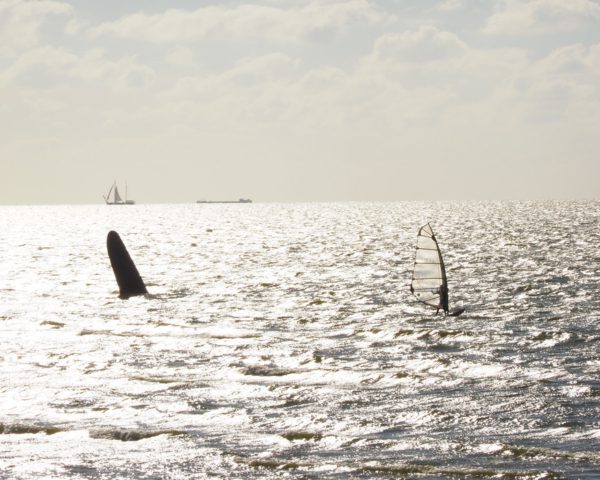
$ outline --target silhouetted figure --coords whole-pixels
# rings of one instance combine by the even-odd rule
[[[441,285],[440,286],[438,290],[440,297],[440,302],[438,306],[437,305],[436,316],[441,308],[444,312],[444,315],[447,315],[449,310],[448,303],[448,290],[447,286]]]
[[[107,238],[107,249],[111,264],[119,289],[119,297],[124,299],[138,295],[143,295],[148,293],[145,285],[139,273],[118,233],[114,231],[109,231]]]

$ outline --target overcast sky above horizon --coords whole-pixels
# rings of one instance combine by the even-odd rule
[[[257,201],[282,201],[600,198],[600,0],[306,0],[218,1],[160,0],[46,1],[0,0],[0,204],[99,203],[114,179],[129,185],[129,195],[138,202],[192,202],[198,199],[234,199],[247,196]]]

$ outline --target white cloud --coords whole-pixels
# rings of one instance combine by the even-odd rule
[[[51,79],[63,74],[64,69],[76,63],[77,57],[64,49],[47,46],[36,48],[29,50],[23,54],[7,68],[0,72],[0,85],[6,86],[26,82],[35,81],[38,87],[42,87],[50,82]]]
[[[33,0],[26,1],[22,0],[4,0],[0,5],[0,55],[10,55],[22,50],[36,46],[39,41],[39,29],[50,15],[71,15],[74,9],[68,4],[63,2],[47,0],[43,1]]]
[[[198,67],[198,62],[194,50],[190,48],[181,46],[177,46],[169,52],[166,56],[166,60],[169,64],[177,66],[194,68]]]
[[[436,8],[441,11],[444,12],[456,11],[465,8],[465,0],[443,0]]]
[[[502,0],[497,11],[488,20],[483,32],[491,34],[524,35],[557,32],[571,32],[584,27],[590,27],[600,28],[600,5],[592,0]]]
[[[65,32],[69,35],[77,35],[85,31],[90,26],[89,22],[78,18],[71,18],[67,23],[65,28]]]
[[[69,78],[89,83],[89,86],[100,88],[107,86],[114,91],[127,91],[142,90],[151,87],[156,78],[156,72],[151,68],[137,61],[133,55],[114,60],[106,57],[105,52],[100,49],[93,49],[86,52],[64,72]]]
[[[306,68],[306,64],[283,53],[244,59],[231,68],[219,73],[205,73],[181,79],[174,88],[163,96],[163,100],[171,104],[170,110],[180,119],[192,119],[207,128],[244,129],[270,125],[294,125],[296,129],[313,131],[325,128],[342,131],[360,128],[364,131],[396,129],[400,125],[427,125],[454,111],[462,102],[475,103],[493,95],[495,90],[508,88],[517,72],[528,64],[526,56],[515,50],[482,51],[468,47],[456,35],[429,26],[399,34],[386,34],[375,41],[372,52],[345,69],[332,66]]]
[[[415,118],[435,118],[437,113],[450,111],[458,105],[472,105],[490,98],[498,91],[510,88],[515,76],[529,65],[530,61],[526,53],[518,49],[499,48],[495,49],[480,49],[468,46],[455,34],[427,26],[414,31],[410,31],[399,34],[387,34],[376,40],[373,51],[360,62],[360,68],[366,78],[369,75],[388,85],[388,89],[397,90],[399,85],[417,97],[423,96],[422,103],[425,107],[419,109],[419,113]],[[417,107],[411,99],[410,105]]]
[[[590,46],[576,45],[558,48],[545,57],[533,63],[516,77],[511,101],[525,106],[527,118],[542,122],[568,121],[571,126],[584,122],[591,122],[595,116],[596,122],[600,121],[600,44]]]
[[[283,42],[298,42],[328,34],[344,28],[351,24],[369,24],[383,21],[386,17],[365,0],[349,0],[332,2],[313,2],[304,6],[285,9],[280,7],[245,4],[236,7],[218,6],[208,6],[192,11],[176,10],[172,9],[160,14],[135,13],[113,22],[105,23],[91,30],[93,35],[112,35],[125,38],[133,38],[155,43],[171,43],[197,40],[209,36],[261,38]]]
[[[57,84],[65,85],[73,81],[79,81],[87,83],[87,88],[97,87],[101,89],[107,87],[115,91],[128,91],[144,89],[152,85],[156,76],[154,70],[136,61],[134,57],[127,57],[117,60],[108,60],[101,49],[94,49],[78,56],[63,48],[44,46],[29,50],[23,54],[8,67],[0,72],[0,84],[7,88],[20,88],[51,89]]]
[[[158,108],[168,111],[173,125],[183,122],[193,125],[201,126],[205,130],[219,131],[228,130],[247,130],[272,125],[289,116],[291,107],[297,99],[293,91],[293,86],[302,73],[299,69],[299,62],[285,54],[275,53],[262,56],[242,59],[232,67],[219,73],[201,74],[180,78],[172,89],[158,95]]]
[[[405,62],[425,62],[438,60],[463,55],[466,51],[466,46],[455,34],[440,30],[432,26],[423,26],[416,31],[411,31],[400,33],[387,34],[381,37],[376,41],[374,51],[375,55],[380,59],[392,59]]]

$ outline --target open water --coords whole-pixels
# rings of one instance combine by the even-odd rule
[[[421,203],[377,203],[0,207],[0,479],[94,478],[185,479],[189,478],[408,479],[600,479],[600,201],[573,202]],[[450,286],[450,307],[465,306],[467,311],[458,318],[444,317],[414,301],[409,291],[417,230],[430,221],[445,256]],[[106,252],[106,235],[111,228],[119,232],[153,296],[121,300]]]

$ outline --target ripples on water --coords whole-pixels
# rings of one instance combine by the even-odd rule
[[[599,201],[531,203],[388,203],[17,207],[0,207],[0,297],[0,478],[301,478],[598,478],[600,474],[600,327],[600,258]],[[417,229],[429,220],[434,227],[448,266],[451,307],[463,304],[468,310],[459,318],[437,316],[411,299],[409,288]],[[105,248],[106,233],[113,228],[120,233],[154,298],[120,300]]]

